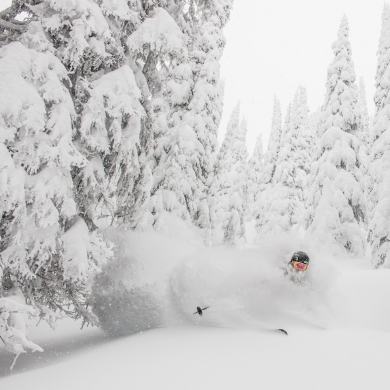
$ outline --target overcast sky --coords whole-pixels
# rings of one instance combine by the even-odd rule
[[[225,99],[224,112],[218,138],[222,142],[230,114],[237,101],[241,100],[241,114],[248,119],[248,149],[252,153],[257,135],[262,133],[264,141],[268,140],[272,117],[273,99],[274,94],[281,100],[283,116],[291,99],[300,83],[307,88],[309,108],[312,112],[322,105],[324,98],[327,67],[333,59],[332,43],[336,38],[342,15],[346,14],[349,22],[352,53],[356,74],[365,78],[367,97],[369,112],[373,113],[374,80],[377,60],[376,54],[381,26],[381,18],[384,2],[380,0],[264,0],[235,0],[230,21],[225,29],[227,43],[221,63],[222,75],[225,80]]]
[[[218,138],[222,142],[230,114],[237,101],[241,100],[241,114],[248,119],[248,150],[252,153],[257,136],[262,132],[265,149],[271,125],[273,98],[274,94],[280,99],[284,117],[286,109],[300,83],[307,88],[309,108],[312,112],[322,105],[324,97],[327,68],[333,58],[331,46],[336,37],[341,18],[345,12],[349,22],[352,53],[356,74],[365,78],[369,113],[373,113],[374,80],[376,67],[376,54],[381,26],[381,17],[384,1],[378,0],[235,0],[230,21],[225,29],[227,43],[221,63],[222,75],[225,80],[225,99],[224,112]],[[5,8],[11,0],[0,0],[0,9]]]

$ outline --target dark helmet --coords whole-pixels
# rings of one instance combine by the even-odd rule
[[[310,260],[308,255],[304,252],[300,251],[298,251],[293,254],[293,255],[290,262],[296,261],[302,263],[309,265],[309,260]]]

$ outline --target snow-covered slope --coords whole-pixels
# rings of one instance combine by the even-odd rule
[[[388,369],[390,340],[388,333],[365,330],[343,330],[293,329],[288,337],[282,334],[199,327],[184,328],[158,329],[90,348],[82,352],[74,350],[69,357],[49,366],[44,365],[39,369],[8,377],[0,380],[1,388],[30,389],[39,384],[39,389],[172,389],[308,389],[387,389],[390,378]]]
[[[280,311],[273,316],[268,312],[263,322],[285,328],[289,332],[288,336],[276,331],[267,330],[257,315],[252,317],[247,313],[257,313],[232,308],[231,312],[213,307],[204,312],[203,317],[193,316],[195,322],[156,329],[122,338],[108,339],[97,329],[79,331],[74,323],[65,322],[59,331],[51,333],[40,327],[32,331],[32,338],[44,348],[45,352],[25,355],[20,357],[13,372],[8,371],[10,355],[0,349],[1,374],[0,388],[29,389],[38,386],[40,390],[53,389],[204,389],[316,389],[333,390],[388,389],[390,378],[388,367],[390,360],[390,313],[388,301],[390,294],[390,270],[371,270],[366,262],[340,259],[334,266],[338,275],[332,287],[334,296],[326,302],[332,307],[320,319],[309,310]],[[215,311],[219,313],[218,321],[210,321]],[[224,317],[227,327],[220,323]]]

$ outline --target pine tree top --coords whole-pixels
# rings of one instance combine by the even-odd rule
[[[281,105],[279,100],[275,95],[274,99],[273,114],[272,120],[271,137],[274,138],[274,137],[278,138],[280,137],[280,133],[282,129],[282,120]]]
[[[348,36],[349,32],[347,19],[344,15],[341,21],[337,39],[333,44],[333,49],[335,56],[328,68],[327,83],[326,82],[327,90],[325,101],[322,110],[321,120],[322,124],[321,129],[321,133],[334,126],[338,127],[341,131],[354,132],[360,127],[361,118],[360,111],[357,109],[358,89],[355,83],[356,76],[354,69],[354,64],[351,58],[351,48]]]
[[[379,41],[379,46],[377,52],[378,58],[378,62],[376,74],[375,79],[376,88],[377,88],[374,98],[375,104],[376,104],[377,112],[381,110],[386,104],[387,93],[384,93],[383,90],[390,90],[390,83],[388,79],[387,70],[390,63],[390,9],[387,3],[386,5],[385,3],[382,15],[382,24],[381,33]]]
[[[333,71],[336,71],[338,67],[345,72],[346,70],[351,71],[348,66],[348,63],[351,62],[353,67],[351,59],[352,52],[350,43],[349,38],[349,28],[347,19],[345,15],[344,15],[341,21],[337,36],[337,40],[333,42],[332,47],[335,57],[333,61],[334,67]],[[347,81],[355,82],[355,75],[353,69],[351,73],[349,71],[350,75],[344,74],[343,78]]]

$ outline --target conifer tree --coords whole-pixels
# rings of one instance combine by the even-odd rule
[[[378,51],[378,61],[376,77],[376,90],[374,98],[376,110],[371,137],[370,160],[368,176],[370,180],[367,187],[370,207],[369,241],[371,245],[372,254],[371,259],[373,267],[390,267],[390,224],[389,220],[390,204],[390,149],[389,145],[390,127],[389,114],[390,116],[390,85],[388,81],[388,70],[390,62],[390,10],[388,4],[385,4],[382,16],[382,27]]]
[[[248,182],[247,189],[248,195],[248,214],[251,215],[253,214],[256,202],[258,198],[259,193],[263,190],[262,186],[263,174],[264,158],[263,149],[262,134],[260,134],[257,139],[255,147],[253,154],[249,160],[248,165]]]
[[[148,98],[144,103],[147,118],[143,121],[143,133],[141,137],[147,157],[151,162],[150,166],[153,177],[153,184],[151,190],[151,197],[148,207],[153,215],[152,222],[157,229],[160,223],[159,218],[163,210],[174,211],[183,218],[188,218],[194,207],[193,200],[196,189],[194,182],[194,175],[191,160],[198,150],[195,144],[193,148],[189,138],[194,138],[191,133],[191,129],[182,125],[181,119],[176,116],[175,108],[188,104],[191,86],[191,70],[188,64],[187,37],[182,32],[173,17],[164,8],[155,8],[136,31],[128,37],[127,44],[133,56],[143,63],[143,73],[145,77],[149,93]],[[146,53],[145,46],[149,49]]]
[[[210,224],[205,184],[215,152],[217,131],[222,110],[223,89],[219,79],[219,61],[225,42],[221,30],[228,20],[232,1],[221,0],[205,1],[126,0],[38,1],[14,0],[11,9],[0,15],[1,76],[0,105],[0,130],[1,268],[22,290],[27,301],[48,318],[52,311],[60,310],[70,316],[94,323],[96,319],[87,308],[91,283],[101,264],[112,256],[111,248],[103,242],[100,231],[104,226],[149,227],[160,210],[176,209],[195,220],[198,227],[207,228]],[[14,18],[22,9],[30,14],[28,19],[20,23]]]
[[[272,181],[268,185],[262,196],[264,219],[267,221],[261,226],[257,225],[258,233],[258,239],[270,233],[287,232],[299,226],[304,209],[305,193],[307,182],[307,174],[310,166],[309,161],[309,153],[308,149],[310,144],[309,139],[308,112],[306,100],[306,91],[301,86],[296,93],[293,101],[288,108],[284,124],[275,171]]]
[[[205,184],[213,167],[217,146],[218,128],[221,120],[223,105],[223,83],[220,79],[220,67],[219,62],[226,44],[226,40],[223,34],[223,29],[229,19],[232,6],[232,0],[215,0],[208,2],[198,1],[197,8],[199,14],[196,26],[194,44],[190,53],[194,78],[193,96],[189,105],[188,110],[183,119],[194,128],[196,134],[204,149],[204,154],[200,159],[201,169],[199,173],[200,185]]]
[[[289,103],[285,117],[283,125],[279,143],[279,153],[282,146],[283,146],[286,135],[287,134],[288,134],[293,127],[292,119],[293,121],[294,117],[291,115],[293,114],[293,110],[295,110],[297,103],[297,96],[295,93],[293,101]],[[278,158],[276,161],[276,166],[278,162]],[[278,157],[279,159],[279,155],[278,153]]]
[[[35,16],[22,38],[23,43],[41,52],[50,51],[60,60],[69,73],[69,91],[74,104],[77,117],[74,123],[73,138],[78,149],[86,159],[87,164],[82,167],[74,167],[72,173],[79,212],[91,230],[95,229],[101,225],[126,222],[132,228],[139,219],[138,210],[142,208],[148,196],[148,191],[140,187],[149,185],[151,180],[140,145],[143,135],[140,119],[146,115],[140,104],[141,96],[146,95],[145,79],[133,59],[128,56],[128,49],[125,44],[127,36],[136,30],[147,13],[141,4],[136,5],[123,2],[104,1],[101,5],[92,1],[76,2],[57,2],[48,0],[29,8]]]
[[[259,239],[263,234],[263,227],[265,230],[271,215],[269,211],[270,204],[270,200],[269,196],[273,186],[273,178],[276,168],[281,143],[282,131],[282,124],[280,102],[275,96],[274,100],[274,104],[271,131],[267,151],[264,156],[264,165],[262,179],[262,191],[259,195],[254,209],[254,213],[256,220],[256,228]],[[288,115],[287,113],[286,123],[289,122]]]
[[[295,176],[294,178],[296,193],[298,200],[297,206],[294,210],[295,218],[298,224],[303,226],[305,222],[305,206],[311,183],[310,177],[310,173],[313,153],[315,149],[316,138],[316,134],[310,126],[309,111],[307,104],[307,98],[306,89],[302,86],[300,86],[297,91],[296,106],[292,114],[292,126],[291,141],[294,146],[294,157],[292,162],[295,167]]]
[[[320,137],[320,123],[321,111],[321,107],[318,107],[317,110],[312,113],[309,118],[309,125],[314,138],[313,140],[313,144],[311,150],[313,154],[314,154],[316,147],[316,143],[317,141]]]
[[[296,155],[296,160],[298,164],[298,175],[297,182],[302,192],[306,191],[308,176],[310,173],[312,157],[312,153],[314,149],[316,135],[310,126],[309,111],[307,103],[307,95],[306,90],[302,85],[298,89],[298,95],[297,106],[295,112],[295,116],[293,121],[294,125],[294,129],[293,131],[297,149]],[[305,201],[305,196],[303,193],[302,200]]]
[[[74,167],[82,168],[87,163],[72,141],[72,122],[75,112],[71,97],[65,85],[69,81],[66,69],[52,53],[41,53],[18,42],[13,42],[0,49],[0,63],[2,85],[0,92],[0,134],[1,216],[1,255],[0,266],[3,271],[3,276],[12,275],[12,282],[21,288],[28,303],[39,309],[42,317],[50,316],[50,310],[60,310],[75,318],[81,317],[87,322],[95,322],[95,318],[87,309],[87,300],[91,279],[105,260],[111,256],[110,249],[105,246],[98,232],[90,233],[84,221],[77,216],[77,207],[73,197],[73,184],[70,171]]]
[[[358,105],[361,112],[361,137],[362,145],[363,149],[366,149],[366,155],[370,147],[369,146],[370,139],[369,118],[366,98],[366,91],[364,78],[360,76],[359,83],[359,88]]]
[[[265,185],[271,182],[275,171],[280,145],[282,133],[282,117],[281,108],[279,100],[275,96],[274,101],[273,112],[271,132],[267,150],[264,157],[264,177],[263,181]]]
[[[308,198],[308,204],[309,212],[306,219],[308,229],[322,244],[326,245],[334,250],[343,249],[351,255],[356,257],[363,256],[365,251],[365,236],[363,228],[366,218],[366,204],[363,189],[361,166],[359,151],[361,143],[358,136],[361,126],[361,115],[358,106],[358,91],[355,82],[354,66],[351,57],[348,22],[344,15],[339,29],[337,39],[332,46],[335,57],[328,69],[327,90],[325,101],[322,107],[320,121],[320,134],[321,138],[318,145],[312,172],[314,176],[313,185]]]
[[[188,58],[168,72],[167,93],[168,102],[165,133],[167,135],[156,142],[156,151],[154,157],[155,165],[153,169],[155,186],[152,192],[151,206],[156,219],[163,210],[174,211],[183,218],[194,221],[197,226],[203,227],[205,223],[205,201],[208,190],[207,181],[214,164],[217,142],[217,132],[222,113],[223,86],[220,80],[219,62],[225,43],[222,30],[228,19],[231,8],[231,2],[216,0],[210,2],[194,1],[187,8],[185,2],[177,2],[174,8],[168,7],[187,39]],[[166,164],[176,166],[178,182],[174,186],[168,172],[172,171],[166,168]],[[182,149],[185,144],[186,151],[180,153],[180,163],[172,154],[177,148]],[[203,215],[202,220],[198,221],[199,215]],[[162,149],[157,143],[165,145]],[[168,197],[170,201],[163,201]],[[163,206],[159,210],[157,205]]]
[[[62,2],[48,0],[35,2],[31,7],[25,7],[26,2],[14,2],[15,8],[28,10],[33,16],[26,25],[26,31],[19,37],[20,43],[11,43],[3,47],[3,65],[4,79],[13,77],[21,92],[31,91],[10,111],[9,105],[2,105],[6,126],[15,129],[2,139],[6,151],[3,181],[7,183],[6,190],[2,192],[7,218],[2,219],[1,267],[10,273],[22,290],[28,302],[40,309],[42,314],[58,309],[75,318],[80,317],[89,322],[96,320],[86,308],[92,277],[100,269],[100,264],[111,256],[111,250],[102,242],[98,228],[103,224],[124,224],[133,228],[141,219],[138,213],[145,205],[151,186],[151,176],[145,161],[146,142],[142,143],[143,136],[141,118],[145,117],[145,111],[140,104],[141,99],[147,99],[149,91],[147,80],[126,45],[126,37],[141,27],[143,19],[153,16],[152,4],[105,1],[99,4],[89,0],[74,2]],[[14,88],[11,84],[1,89],[4,96],[12,94]],[[11,180],[10,172],[18,172]]]
[[[246,146],[247,122],[244,118],[240,125],[238,135],[231,146],[233,152],[232,156],[235,161],[232,166],[233,172],[237,176],[226,179],[231,182],[230,195],[228,199],[228,205],[223,226],[224,230],[224,242],[232,245],[236,245],[245,241],[245,223],[244,219],[247,206],[247,161],[248,155]],[[224,176],[231,174],[226,172]]]
[[[269,216],[268,222],[259,233],[260,236],[264,236],[269,232],[289,231],[293,227],[299,222],[298,218],[300,214],[301,206],[296,180],[298,168],[296,159],[297,157],[297,149],[295,133],[295,112],[297,108],[297,101],[298,97],[296,94],[293,103],[289,107],[287,113],[281,141],[275,172],[272,181],[269,186],[267,195],[269,205],[266,212]]]
[[[359,158],[361,162],[361,170],[363,174],[364,193],[366,198],[367,204],[367,216],[365,224],[369,223],[369,218],[370,210],[368,196],[368,189],[370,180],[368,171],[370,148],[370,131],[369,118],[366,99],[366,94],[364,78],[360,76],[359,85],[358,106],[360,110],[361,114],[361,126],[360,131],[358,134],[361,144],[359,152]]]
[[[211,189],[213,195],[211,213],[212,230],[223,229],[223,242],[235,245],[245,240],[245,233],[244,214],[246,209],[247,189],[247,157],[246,142],[247,124],[245,118],[240,124],[239,120],[240,110],[240,105],[238,104],[233,111],[230,118],[224,140],[219,151],[215,169],[215,177]],[[213,231],[214,237],[219,232]]]

